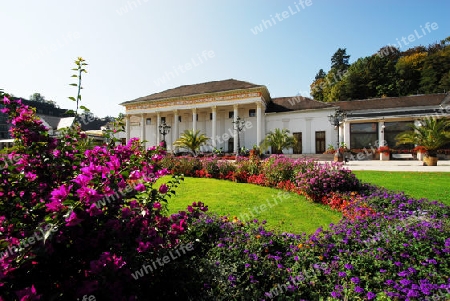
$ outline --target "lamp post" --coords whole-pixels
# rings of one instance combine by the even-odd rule
[[[335,152],[334,161],[337,161],[342,162],[343,160],[342,154],[340,152],[339,130],[340,124],[347,116],[348,115],[344,112],[338,109],[339,110],[336,110],[334,115],[329,115],[328,118],[332,126],[333,124],[336,130],[337,128],[337,151]]]
[[[235,121],[231,122],[234,124],[234,127],[237,132],[237,145],[238,150],[236,156],[238,156],[240,152],[240,133],[243,129],[245,124],[245,120],[242,119],[238,116]]]
[[[167,146],[165,139],[165,136],[170,132],[171,126],[167,125],[165,122],[165,120],[163,120],[159,126],[159,133],[163,136],[163,140],[161,142],[163,143],[163,147],[166,148]]]

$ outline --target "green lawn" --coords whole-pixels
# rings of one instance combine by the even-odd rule
[[[326,206],[307,201],[305,198],[294,193],[289,193],[276,189],[244,183],[235,183],[230,181],[213,179],[197,178],[186,178],[176,190],[176,196],[169,199],[169,211],[172,213],[182,210],[186,210],[186,207],[194,202],[202,201],[209,207],[209,212],[215,213],[221,215],[226,215],[232,218],[235,216],[242,220],[247,220],[255,218],[259,220],[266,220],[268,229],[301,234],[302,232],[311,233],[321,226],[325,228],[331,223],[336,223],[341,219],[342,215],[338,212],[333,211]],[[166,177],[158,181],[164,180],[170,178]],[[286,198],[280,198],[285,194]]]
[[[408,195],[415,198],[427,198],[431,200],[438,200],[450,206],[450,173],[440,172],[396,172],[374,171],[353,171],[357,178],[367,183],[369,183],[395,191],[403,191]]]

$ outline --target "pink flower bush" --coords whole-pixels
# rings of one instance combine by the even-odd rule
[[[0,259],[0,300],[49,300],[58,295],[61,300],[75,299],[86,294],[95,294],[97,300],[134,300],[138,297],[139,287],[153,276],[145,277],[138,281],[133,280],[130,273],[142,265],[149,258],[157,256],[159,250],[173,247],[180,243],[179,235],[186,231],[187,220],[195,217],[200,209],[196,207],[188,213],[165,217],[165,198],[179,182],[174,180],[157,188],[152,187],[155,181],[169,172],[157,164],[165,155],[165,151],[160,147],[145,150],[138,139],[132,139],[127,145],[107,146],[98,146],[87,150],[82,142],[84,138],[76,126],[66,130],[60,138],[50,137],[42,122],[35,115],[33,109],[5,97],[3,112],[8,113],[12,126],[10,132],[15,139],[16,149],[8,155],[0,158],[1,162],[10,162],[13,157],[15,162],[0,170],[0,250],[3,255]],[[30,239],[37,230],[50,223],[58,229],[44,234],[45,239],[37,241]],[[7,252],[8,248],[18,252]]]

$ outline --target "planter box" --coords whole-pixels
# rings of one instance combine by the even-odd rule
[[[382,153],[382,152],[378,155],[380,155],[380,160],[382,161],[386,161],[390,160],[390,155],[389,153],[385,154],[387,153]]]

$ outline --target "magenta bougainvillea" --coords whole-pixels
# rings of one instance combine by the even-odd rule
[[[0,157],[0,221],[0,300],[73,300],[95,292],[96,299],[113,300],[135,300],[138,289],[148,278],[136,281],[129,275],[148,260],[157,255],[159,250],[173,247],[180,244],[179,235],[185,231],[188,218],[194,218],[200,209],[194,206],[186,213],[170,216],[166,214],[166,199],[172,187],[177,185],[178,179],[154,188],[155,180],[168,173],[166,169],[159,168],[157,163],[165,156],[165,150],[159,147],[144,149],[138,140],[132,138],[127,145],[86,147],[86,138],[77,126],[66,130],[60,137],[51,137],[42,122],[36,117],[32,108],[21,104],[20,100],[10,100],[5,97],[3,101],[2,112],[8,114],[12,126],[10,131],[15,141],[14,150]]]

